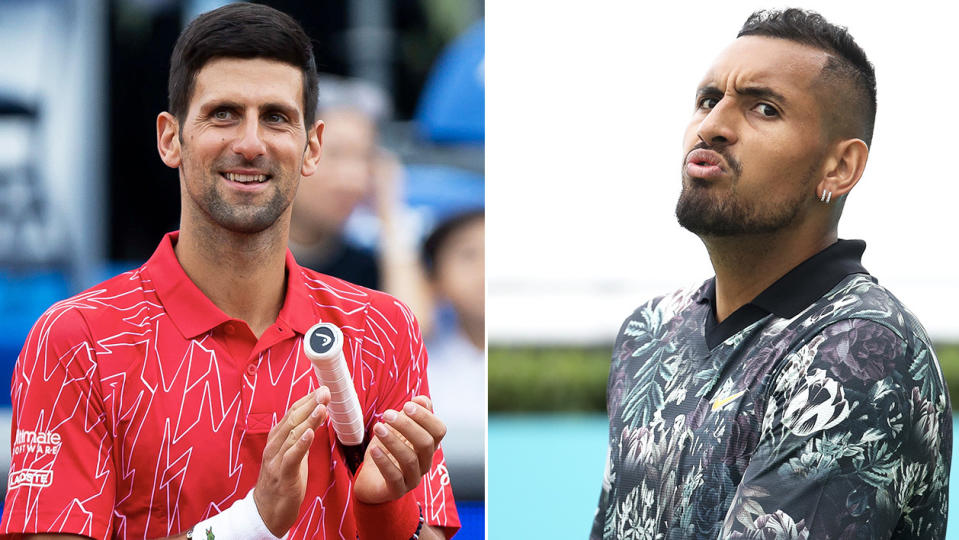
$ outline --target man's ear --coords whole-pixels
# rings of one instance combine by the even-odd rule
[[[823,178],[817,186],[816,196],[820,197],[824,191],[831,193],[833,199],[847,194],[857,184],[863,173],[868,156],[869,150],[865,142],[859,139],[846,139],[836,143],[828,155]]]
[[[179,167],[181,163],[181,152],[178,122],[174,116],[168,112],[163,111],[157,116],[157,146],[161,159],[168,167],[175,168]]]
[[[322,152],[322,138],[325,125],[321,120],[317,120],[313,126],[307,133],[307,144],[304,153],[304,158],[301,173],[302,176],[310,176],[316,171]]]

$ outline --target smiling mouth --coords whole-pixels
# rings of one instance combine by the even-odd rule
[[[270,179],[271,175],[259,174],[243,174],[224,172],[220,174],[229,181],[245,184],[251,184],[262,183]]]

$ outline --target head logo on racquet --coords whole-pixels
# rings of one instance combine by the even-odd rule
[[[324,326],[316,327],[310,336],[310,342],[309,344],[313,351],[319,354],[323,354],[329,351],[336,340],[332,330],[328,327]]]

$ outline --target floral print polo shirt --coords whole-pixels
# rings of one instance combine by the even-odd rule
[[[841,240],[801,264],[721,323],[716,322],[714,281],[652,300],[638,309],[624,322],[615,344],[607,392],[610,423],[608,461],[590,539],[747,539],[751,540],[916,538],[940,539],[945,537],[952,434],[951,408],[947,389],[929,338],[915,317],[859,264],[865,242]]]

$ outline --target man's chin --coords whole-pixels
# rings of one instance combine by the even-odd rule
[[[731,237],[746,234],[746,232],[740,229],[728,226],[728,224],[718,224],[714,222],[707,223],[700,221],[687,221],[679,220],[679,224],[688,231],[700,237]]]
[[[791,219],[770,220],[765,222],[750,220],[740,216],[722,215],[711,214],[702,212],[698,213],[682,213],[678,207],[676,214],[679,225],[701,238],[727,238],[739,236],[743,237],[769,234],[778,232],[787,227]]]
[[[252,235],[261,233],[273,227],[279,219],[279,215],[268,214],[270,215],[264,215],[246,216],[240,219],[233,220],[227,228],[235,233]]]
[[[690,196],[686,189],[677,204],[675,214],[679,225],[700,237],[730,237],[749,233],[745,220],[739,217],[722,214],[717,203],[704,197]]]
[[[220,213],[214,212],[212,217],[220,227],[233,233],[240,234],[250,235],[262,233],[275,225],[282,213],[271,212],[266,209],[257,209],[257,211],[249,213],[240,212]]]

